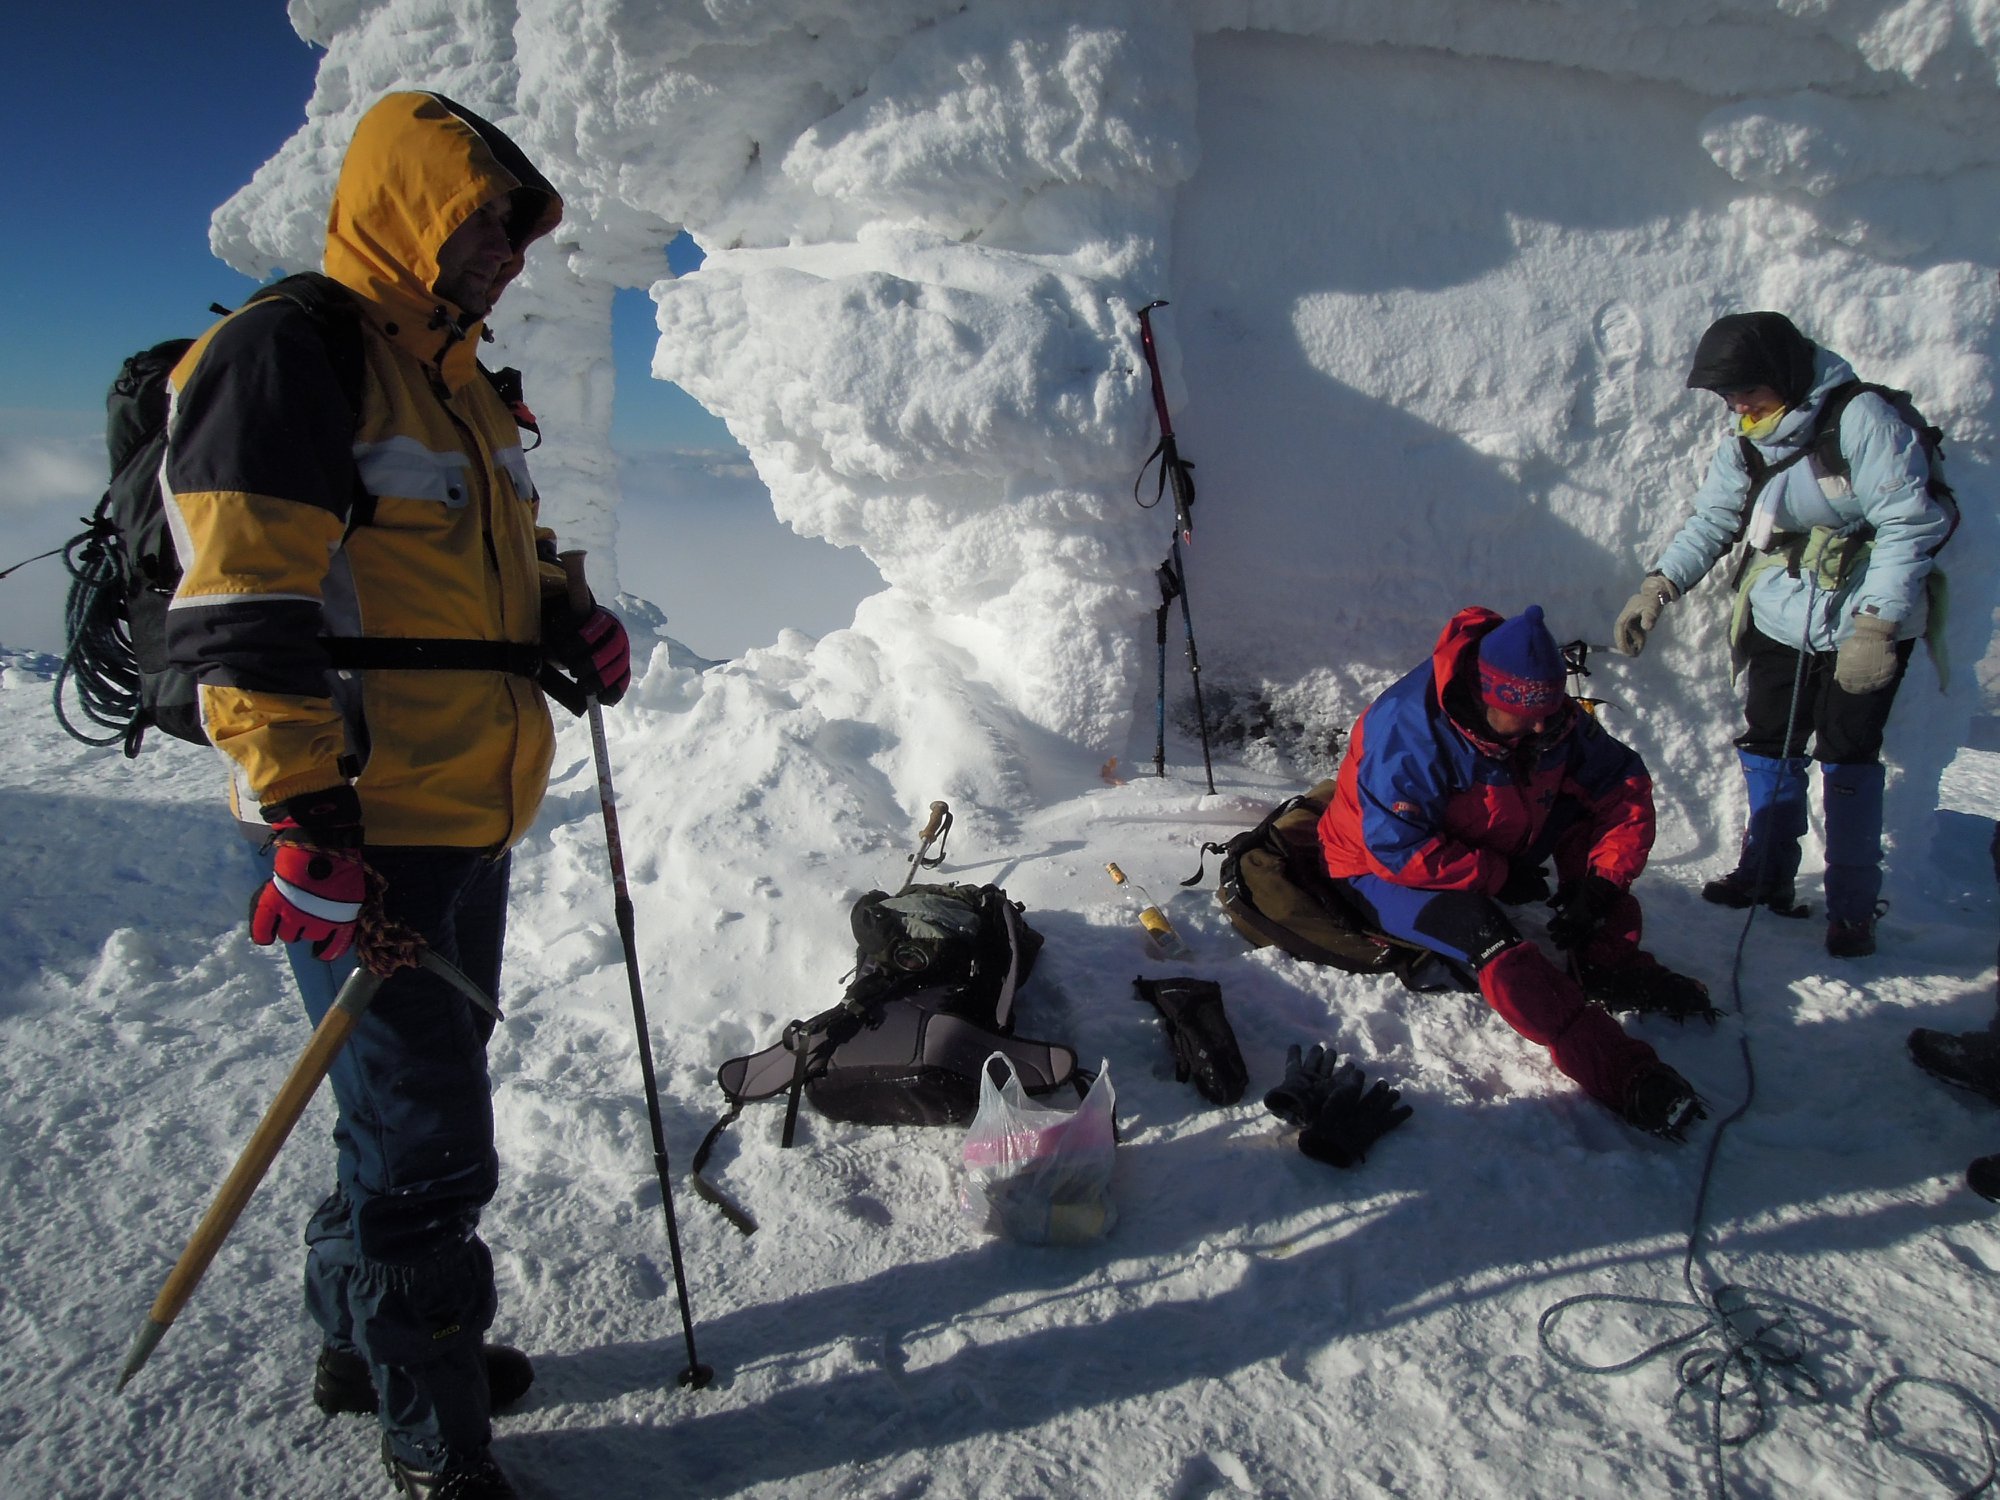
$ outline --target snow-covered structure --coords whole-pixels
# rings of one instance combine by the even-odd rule
[[[1992,4],[1391,0],[776,0],[758,4],[548,0],[439,7],[415,0],[293,0],[294,26],[328,50],[304,128],[215,219],[217,252],[253,273],[313,259],[332,172],[355,114],[391,86],[434,86],[492,114],[525,141],[569,199],[568,223],[502,312],[505,353],[530,369],[552,439],[539,456],[563,529],[601,550],[612,541],[610,289],[651,285],[662,330],[654,367],[720,414],[749,452],[787,525],[868,554],[890,587],[857,622],[868,637],[912,621],[1028,721],[1096,751],[1122,751],[1152,688],[1151,613],[1169,522],[1132,504],[1131,481],[1155,434],[1132,312],[1157,296],[1179,429],[1202,486],[1188,576],[1211,698],[1228,734],[1275,725],[1312,749],[1413,658],[1457,603],[1544,604],[1565,634],[1602,642],[1610,615],[1674,521],[1717,432],[1715,404],[1680,387],[1692,338],[1721,311],[1778,307],[1873,377],[1912,386],[1952,435],[1954,468],[1971,496],[1992,494],[2000,13]],[[1672,620],[1672,647],[1612,690],[1714,719],[1716,588]],[[1982,570],[1959,569],[1960,663],[1983,647],[1991,598]],[[697,274],[663,280],[661,247],[684,227],[708,255]],[[1703,762],[1660,727],[1648,749],[1692,772]],[[1991,547],[1988,506],[1976,503],[1960,557]],[[1938,765],[1908,763],[1928,797]]]

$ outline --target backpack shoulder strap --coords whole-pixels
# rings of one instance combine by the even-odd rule
[[[332,367],[348,405],[353,425],[358,428],[364,396],[365,370],[361,310],[353,294],[339,282],[319,272],[302,272],[258,289],[244,305],[281,299],[300,309],[312,319],[322,334]],[[347,529],[349,535],[358,527],[373,523],[377,498],[365,487],[357,473]]]
[[[1816,417],[1805,448],[1815,459],[1821,471],[1845,479],[1851,477],[1851,468],[1840,446],[1840,426],[1845,410],[1855,397],[1865,392],[1873,392],[1887,399],[1897,394],[1884,387],[1863,382],[1857,379],[1843,383],[1828,392]]]
[[[279,299],[290,303],[312,318],[322,332],[331,362],[348,403],[358,419],[364,378],[361,312],[353,294],[340,283],[320,272],[297,273],[257,290],[244,305]]]
[[[1767,462],[1755,444],[1746,435],[1738,438],[1739,454],[1751,481],[1746,500],[1744,524],[1748,525],[1748,505],[1771,479],[1808,458],[1814,459],[1821,471],[1848,477],[1849,467],[1839,448],[1839,428],[1841,416],[1849,402],[1866,389],[1880,393],[1886,389],[1855,380],[1834,387],[1824,398],[1805,439],[1795,451],[1776,463]]]
[[[526,451],[532,451],[541,444],[542,436],[538,420],[526,401],[523,375],[520,370],[511,366],[493,370],[481,363],[478,367],[482,375],[509,410],[519,427],[531,433],[535,440]]]

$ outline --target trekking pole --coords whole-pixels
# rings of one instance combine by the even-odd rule
[[[1196,497],[1191,463],[1180,457],[1170,419],[1150,321],[1152,309],[1171,305],[1163,300],[1154,300],[1138,310],[1142,349],[1149,370],[1151,394],[1161,432],[1160,438],[1134,485],[1135,498],[1145,470],[1156,456],[1161,462],[1159,486],[1153,501],[1140,503],[1148,508],[1157,504],[1167,486],[1172,488],[1175,504],[1175,536],[1192,542],[1191,508]]]
[[[115,1390],[121,1391],[144,1364],[191,1297],[358,1021],[368,1009],[386,976],[361,964],[348,976],[284,1081],[190,1239],[155,1300],[121,1370]],[[433,970],[497,1018],[499,1009],[468,977],[440,956],[426,949],[415,962]]]
[[[613,885],[615,916],[623,948],[658,1179],[688,1361],[677,1382],[694,1390],[705,1388],[713,1379],[713,1369],[698,1362],[682,1249],[670,1183],[670,1166],[662,1121],[635,940],[634,914],[625,871],[608,750],[600,703],[594,693],[587,696],[587,709]],[[584,551],[574,550],[558,554],[567,579],[571,610],[581,617],[594,606],[584,574]]]
[[[1166,719],[1165,711],[1167,623],[1173,599],[1177,590],[1170,580],[1171,576],[1164,565],[1155,572],[1163,595],[1155,613],[1157,666],[1155,770],[1158,777],[1165,778],[1165,741]]]
[[[930,805],[929,820],[920,831],[918,847],[911,857],[907,877],[896,894],[901,895],[908,891],[920,869],[935,868],[944,861],[944,844],[953,820],[947,802],[935,799]],[[934,856],[926,858],[929,848],[934,839],[939,844],[938,853]]]
[[[1164,644],[1166,609],[1178,595],[1186,633],[1190,668],[1208,792],[1215,793],[1207,725],[1200,683],[1200,670],[1180,548],[1183,541],[1192,542],[1193,464],[1180,457],[1167,406],[1150,320],[1151,310],[1170,304],[1157,299],[1138,310],[1142,349],[1149,371],[1151,394],[1162,435],[1134,482],[1135,499],[1145,472],[1156,457],[1160,462],[1160,476],[1154,500],[1138,502],[1148,508],[1159,503],[1170,485],[1174,496],[1175,518],[1170,557],[1159,569],[1163,598],[1155,626],[1161,656],[1155,772],[1164,778],[1165,689]]]
[[[1179,598],[1185,627],[1193,693],[1196,707],[1207,789],[1210,794],[1215,793],[1211,756],[1200,682],[1200,666],[1192,624],[1189,601],[1180,549],[1180,536],[1177,531],[1172,545],[1171,564],[1173,585]],[[1162,564],[1162,571],[1167,570],[1168,564]]]

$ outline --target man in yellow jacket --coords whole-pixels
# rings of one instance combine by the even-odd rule
[[[497,996],[511,848],[526,832],[545,792],[554,736],[539,677],[558,664],[608,704],[629,681],[629,644],[615,618],[598,606],[576,615],[525,463],[517,416],[476,362],[485,319],[534,242],[560,222],[561,198],[512,141],[480,116],[435,93],[386,95],[358,123],[338,180],[327,232],[325,296],[358,311],[359,401],[322,316],[284,297],[255,301],[199,338],[174,372],[163,486],[184,574],[168,615],[171,661],[197,679],[203,727],[230,764],[238,813],[267,823],[271,868],[250,912],[254,940],[285,940],[313,1022],[329,1007],[358,937],[399,922]],[[533,1376],[524,1354],[481,1341],[496,1312],[491,1256],[476,1229],[498,1181],[485,1047],[494,1021],[426,969],[400,968],[385,982],[333,1068],[339,1183],[307,1225],[306,1301],[323,1334],[313,1396],[325,1411],[379,1411],[385,1463],[398,1493],[428,1500],[490,1500],[516,1493],[490,1456],[490,1411],[522,1396]]]

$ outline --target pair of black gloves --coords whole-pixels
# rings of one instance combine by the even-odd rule
[[[1552,897],[1544,866],[1521,859],[1510,862],[1507,878],[1495,898],[1503,905],[1522,905],[1546,900],[1558,910],[1547,926],[1549,939],[1556,947],[1567,951],[1582,947],[1597,933],[1622,895],[1622,888],[1594,872],[1564,885]]]
[[[1305,1155],[1344,1168],[1359,1165],[1370,1145],[1411,1115],[1411,1106],[1399,1104],[1400,1093],[1380,1080],[1370,1089],[1361,1070],[1353,1063],[1341,1064],[1319,1044],[1306,1053],[1296,1044],[1288,1049],[1286,1072],[1280,1084],[1265,1096],[1266,1107],[1281,1119],[1301,1127],[1300,1148]],[[1176,1081],[1191,1082],[1209,1102],[1226,1106],[1238,1102],[1247,1087],[1248,1074],[1222,1004],[1220,986],[1212,981],[1180,977],[1157,980],[1134,980],[1136,993],[1158,1012],[1176,1057]]]
[[[1265,1095],[1265,1107],[1283,1121],[1300,1126],[1299,1147],[1304,1155],[1340,1168],[1352,1168],[1364,1160],[1368,1148],[1412,1114],[1412,1106],[1400,1103],[1400,1092],[1379,1079],[1370,1087],[1362,1070],[1353,1062],[1340,1063],[1336,1054],[1315,1043],[1308,1052],[1295,1044],[1287,1049],[1285,1074],[1280,1084]]]

